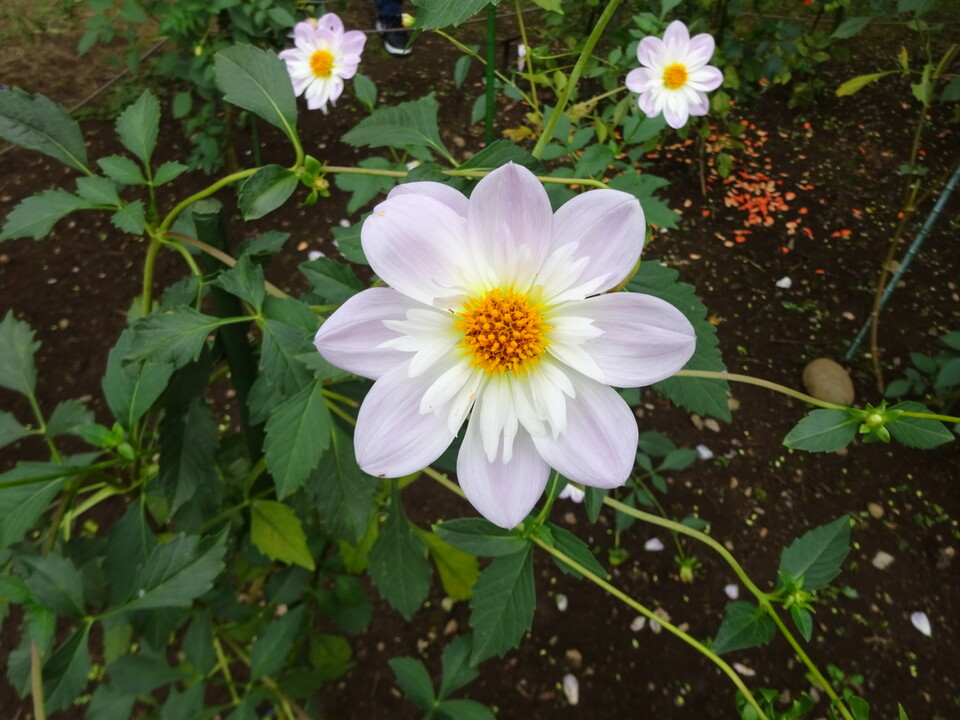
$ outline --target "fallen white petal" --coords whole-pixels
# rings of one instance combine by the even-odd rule
[[[652,538],[644,544],[644,550],[652,552],[658,552],[663,551],[665,547],[662,541],[658,538]]]
[[[913,626],[921,633],[928,637],[932,637],[932,628],[927,614],[921,611],[911,613],[910,620]]]

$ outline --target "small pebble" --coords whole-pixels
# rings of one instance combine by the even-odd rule
[[[788,276],[784,276],[784,277],[776,281],[775,285],[779,288],[784,289],[789,289],[792,285],[792,279]]]
[[[735,584],[731,583],[724,586],[724,591],[727,597],[732,600],[736,600],[739,596],[739,586]]]
[[[443,635],[448,636],[456,634],[458,630],[458,622],[454,619],[450,619],[446,624],[443,630]]]
[[[932,633],[932,628],[928,616],[923,612],[917,611],[919,612],[913,612],[910,616],[910,620],[912,624],[916,629],[927,637],[931,637]]]
[[[878,551],[872,561],[873,566],[880,570],[884,570],[894,562],[894,557],[891,555],[883,551]]]
[[[646,618],[643,616],[638,616],[630,623],[630,629],[634,632],[638,632],[644,628],[646,624]]]
[[[692,423],[698,430],[702,430],[704,426],[703,419],[697,414],[693,414],[689,417]]]
[[[662,541],[658,538],[652,538],[644,543],[644,550],[651,552],[658,552],[663,551],[665,547]]]
[[[706,445],[700,444],[695,447],[697,453],[700,460],[707,461],[713,459],[714,453]]]
[[[569,673],[563,676],[562,686],[564,694],[570,705],[577,705],[579,702],[579,684],[577,678],[572,674]]]
[[[869,513],[873,518],[878,519],[882,518],[884,514],[884,510],[882,506],[876,503],[872,502],[867,504],[867,508]]]
[[[339,225],[344,228],[350,227],[351,226],[351,222],[347,219],[344,218],[339,221]]]
[[[707,418],[703,423],[706,428],[714,432],[720,432],[720,427],[719,423],[716,419],[712,418]]]
[[[568,608],[569,604],[568,597],[564,594],[558,593],[555,598],[556,606],[560,612],[565,612]]]
[[[579,650],[573,649],[565,651],[565,659],[572,669],[577,670],[582,666],[582,654]]]
[[[314,261],[325,256],[321,251],[316,250],[312,250],[307,252],[308,260]]]
[[[739,674],[745,677],[752,677],[756,675],[756,671],[740,663],[735,662],[731,665],[736,671]]]

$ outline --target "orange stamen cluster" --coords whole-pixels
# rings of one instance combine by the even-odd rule
[[[310,66],[313,73],[318,77],[327,78],[331,75],[334,63],[334,57],[332,53],[327,50],[320,49],[314,52],[310,59]]]
[[[680,63],[675,63],[665,68],[663,75],[664,86],[669,89],[677,89],[683,87],[686,83],[688,79],[688,72],[685,65]]]
[[[550,328],[544,324],[537,305],[531,303],[525,295],[496,288],[479,297],[471,298],[464,303],[456,328],[463,331],[464,337],[461,346],[472,354],[472,364],[490,373],[501,374],[507,371],[515,372],[527,369],[545,352],[546,341],[543,334]]]

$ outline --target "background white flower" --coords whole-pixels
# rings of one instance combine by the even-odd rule
[[[342,93],[344,85],[343,81],[355,76],[367,35],[360,31],[345,32],[343,24],[337,15],[329,12],[318,19],[301,22],[295,26],[293,36],[296,47],[279,52],[279,57],[285,61],[297,96],[304,95],[309,109],[319,109],[326,114],[328,101],[333,106]]]
[[[714,39],[708,34],[699,34],[691,38],[685,24],[675,20],[668,27],[662,40],[656,37],[644,37],[637,46],[637,57],[642,66],[629,72],[626,78],[627,88],[639,94],[638,105],[648,117],[656,117],[662,113],[668,125],[674,128],[682,128],[690,116],[701,116],[708,113],[709,103],[706,93],[719,87],[723,79],[722,73],[715,67],[708,65],[715,48]]]
[[[321,325],[314,342],[327,361],[375,381],[359,410],[354,444],[361,469],[375,476],[398,477],[420,470],[440,457],[468,419],[457,463],[457,477],[469,501],[490,521],[508,529],[520,523],[540,498],[552,467],[572,481],[600,488],[622,486],[633,468],[638,434],[636,419],[628,405],[610,385],[629,387],[650,384],[676,373],[692,355],[696,343],[693,328],[680,311],[656,297],[624,292],[604,294],[628,278],[639,259],[645,232],[643,212],[635,197],[615,190],[596,190],[577,196],[553,213],[545,190],[532,172],[510,163],[480,181],[469,199],[448,186],[430,181],[397,186],[362,225],[361,243],[372,268],[390,287],[371,288],[352,297]]]

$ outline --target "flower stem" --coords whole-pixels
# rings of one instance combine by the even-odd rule
[[[610,583],[596,575],[567,555],[553,547],[534,535],[530,537],[531,540],[554,557],[575,570],[609,594],[623,602],[650,620],[658,623],[669,632],[698,651],[714,663],[722,672],[726,674],[754,709],[759,720],[769,720],[753,695],[733,668],[715,653],[690,635],[659,616],[648,608]]]
[[[230,184],[246,178],[256,173],[261,168],[249,168],[228,175],[216,181],[206,188],[188,197],[175,206],[164,219],[157,230],[157,236],[162,238],[167,233],[175,219],[186,209],[194,203],[213,194],[222,188]]]
[[[324,172],[347,174],[358,174],[382,176],[386,177],[405,178],[410,174],[406,171],[387,170],[367,168],[336,166],[324,166]],[[607,184],[601,181],[590,178],[579,178],[540,176],[536,176],[541,183],[547,183],[573,185],[586,185],[604,189],[608,188]],[[481,178],[486,176],[492,171],[485,169],[451,169],[439,171],[446,175],[454,177],[468,177]]]
[[[34,716],[35,720],[46,720],[45,704],[44,697],[42,679],[42,660],[39,648],[36,643],[31,643],[31,693]]]
[[[195,238],[179,233],[167,232],[166,237],[178,240],[179,242],[190,245],[215,258],[230,267],[235,267],[237,260],[226,253],[214,247]],[[275,297],[284,298],[289,297],[287,294],[268,281],[264,281],[264,285],[267,292]]]
[[[686,535],[707,545],[718,553],[731,568],[745,587],[757,600],[759,606],[773,621],[797,655],[838,708],[846,720],[854,720],[831,685],[780,618],[769,598],[750,578],[737,560],[723,545],[711,536],[675,521],[642,511],[606,496],[603,501],[605,505],[642,521],[669,529],[674,532]]]
[[[610,0],[587,39],[583,48],[565,84],[558,97],[557,104],[530,154],[539,159],[552,137],[553,130],[559,120],[560,114],[564,111],[573,90],[577,84],[582,73],[595,47],[616,10],[619,5],[620,0]]]

